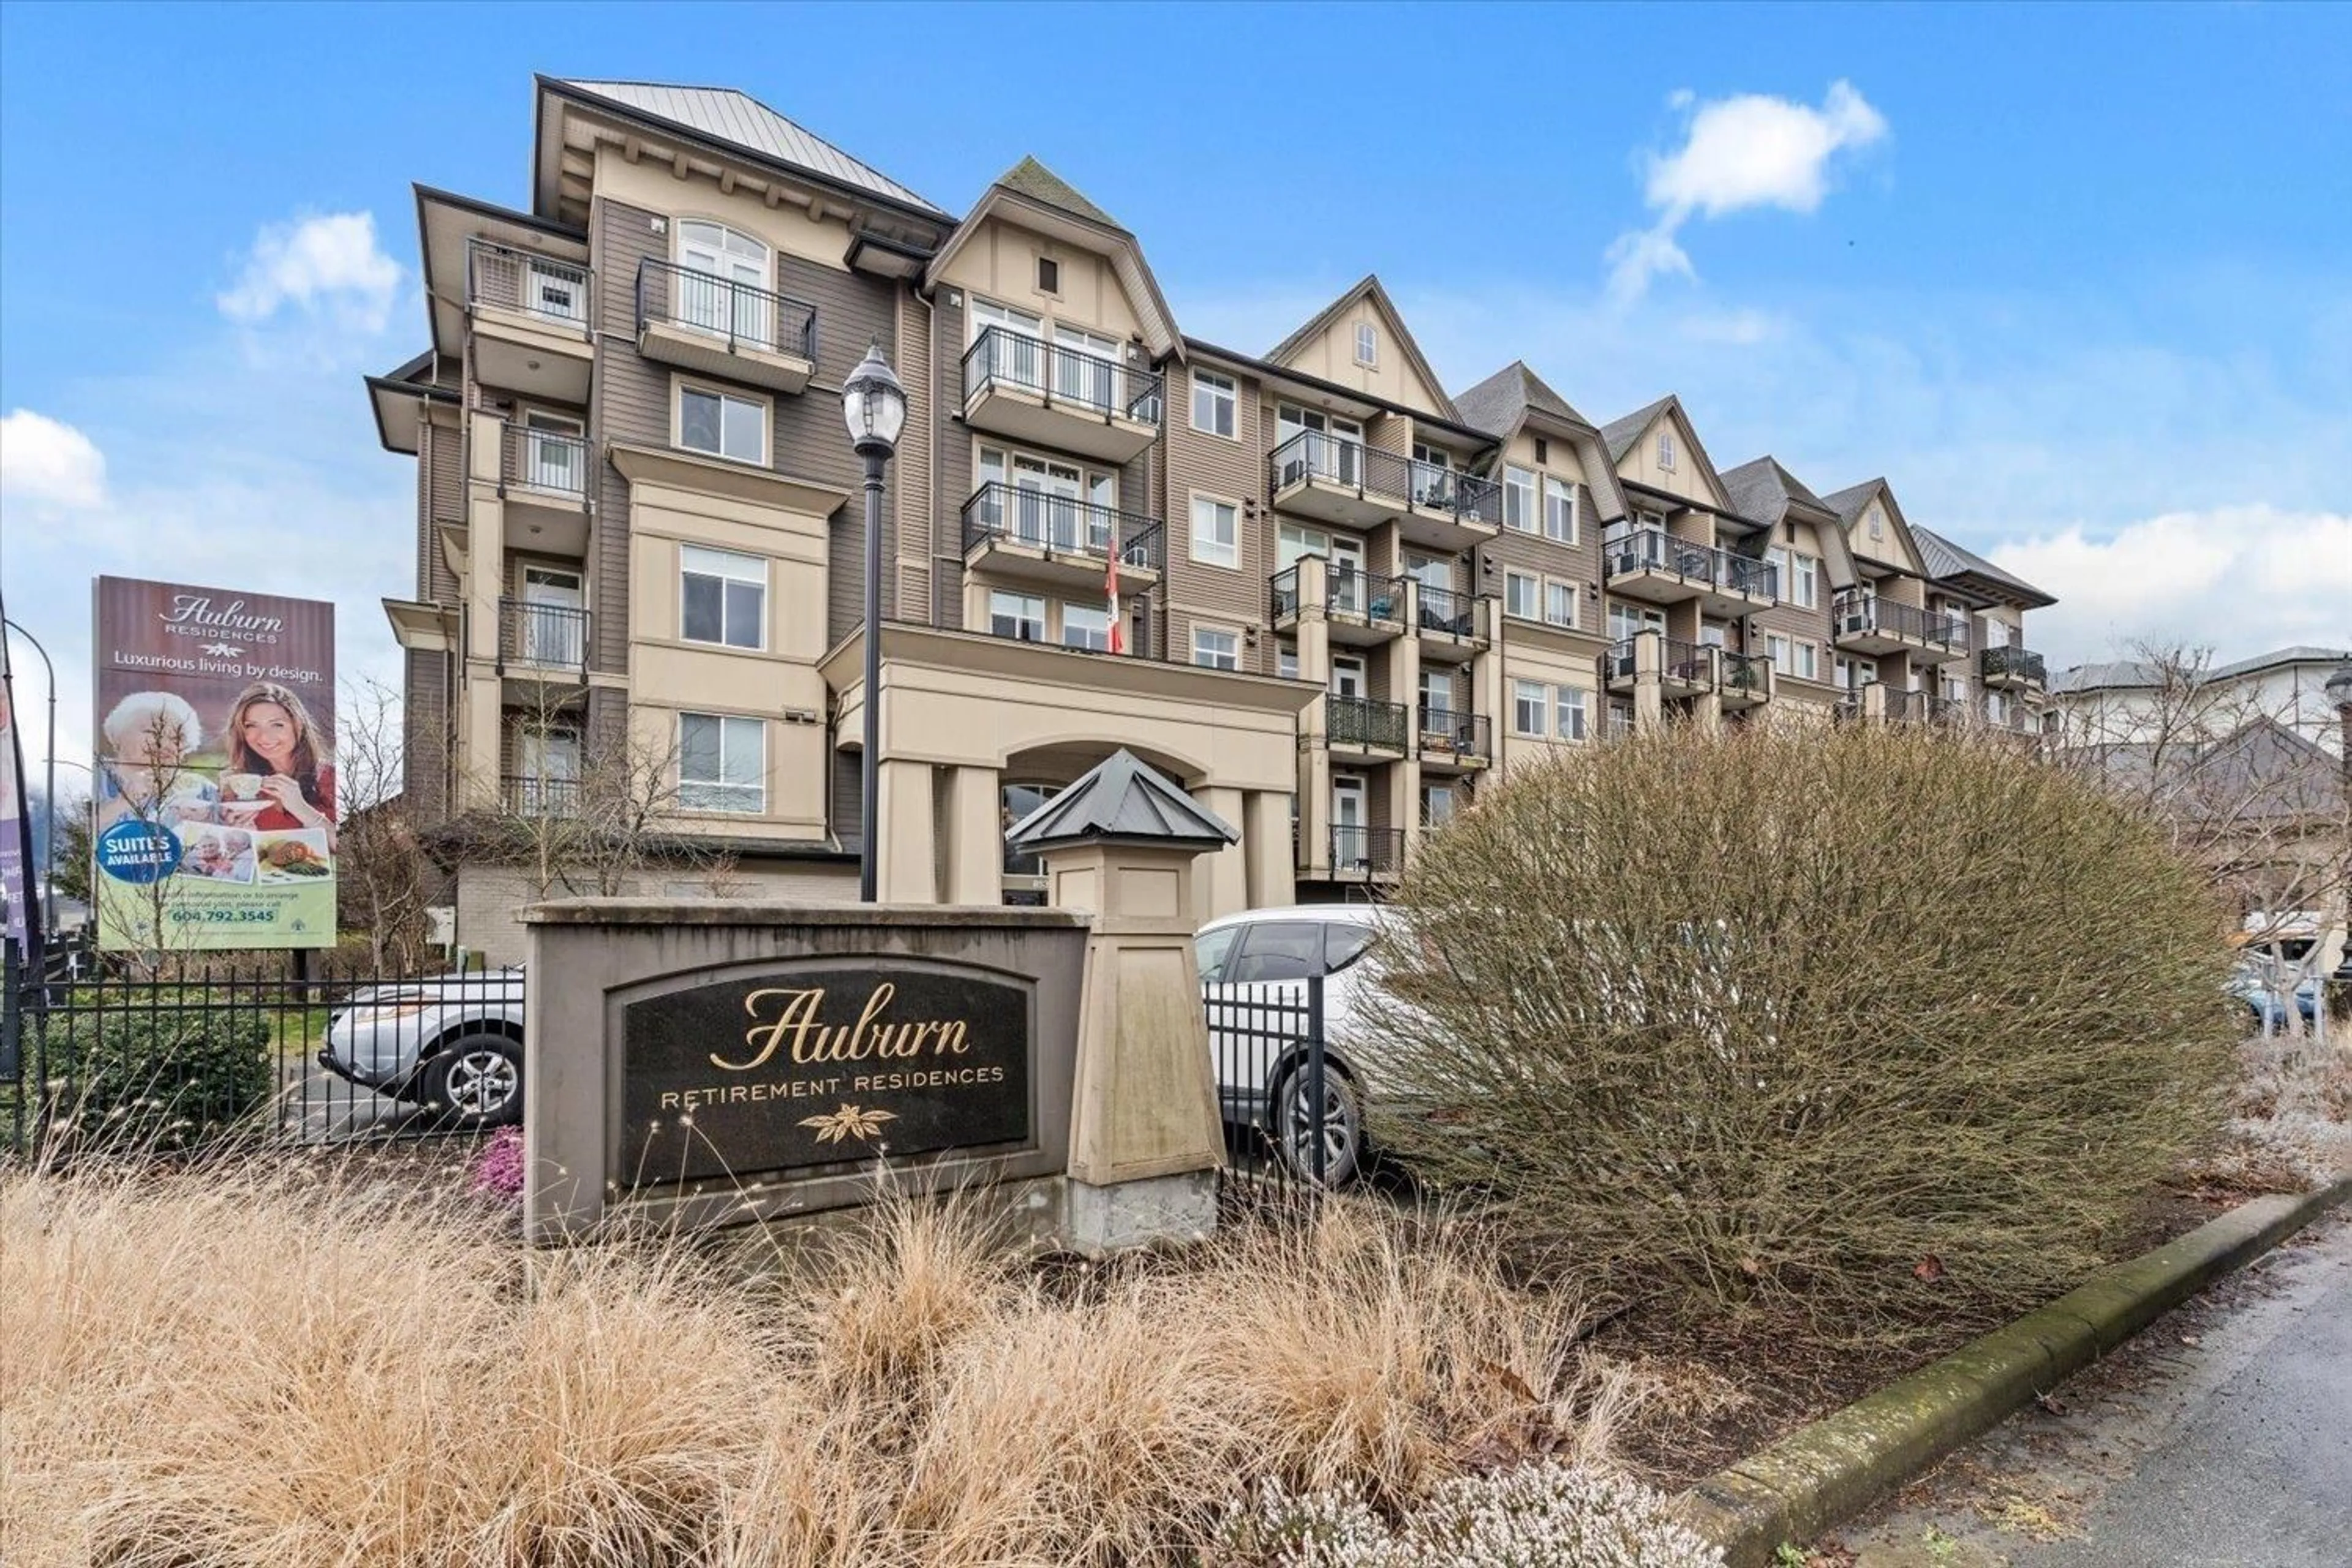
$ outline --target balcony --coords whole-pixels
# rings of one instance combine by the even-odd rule
[[[476,238],[468,241],[467,263],[467,308],[475,325],[475,374],[482,383],[558,402],[584,405],[588,398],[593,355],[588,331],[594,275],[584,265]]]
[[[503,597],[499,603],[496,670],[501,676],[520,679],[546,689],[585,686],[590,622],[589,611],[577,607]]]
[[[501,421],[498,426],[499,456],[498,494],[506,504],[505,530],[507,548],[572,556],[585,555],[591,449],[584,438],[572,433]]]
[[[1455,709],[1423,705],[1418,710],[1418,750],[1425,771],[1465,772],[1485,767],[1492,761],[1491,725],[1487,716],[1466,713]]]
[[[1414,617],[1421,645],[1421,656],[1425,662],[1457,663],[1469,660],[1490,645],[1493,598],[1416,584],[1417,608]]]
[[[1925,722],[1928,717],[1928,693],[1895,689],[1880,684],[1883,720],[1886,722]],[[1869,710],[1865,696],[1865,714]]]
[[[814,305],[761,288],[647,257],[640,261],[635,284],[635,320],[639,352],[647,359],[794,395],[804,390],[814,372],[818,351],[817,310]]]
[[[1451,553],[1464,551],[1499,533],[1502,508],[1501,488],[1486,480],[1318,431],[1299,431],[1277,446],[1268,459],[1269,492],[1276,506],[1294,514],[1352,528],[1370,528],[1396,519],[1407,542]]]
[[[1386,880],[1394,879],[1402,871],[1405,836],[1402,828],[1338,826],[1329,830],[1328,875],[1335,880]]]
[[[1769,659],[1762,655],[1742,654],[1718,649],[1717,653],[1718,693],[1725,711],[1742,710],[1758,707],[1771,700],[1773,671]]]
[[[501,798],[505,812],[514,818],[570,818],[580,815],[581,785],[575,778],[554,776],[509,774],[501,779]]]
[[[1147,586],[1159,581],[1164,563],[1164,528],[1158,520],[1062,495],[992,480],[972,494],[961,508],[965,560],[971,568],[1057,588],[1105,591],[1110,560],[1116,550],[1123,588]]]
[[[963,419],[971,428],[1116,464],[1127,463],[1160,438],[1163,406],[1163,378],[1156,373],[1130,368],[1114,360],[992,325],[982,330],[962,357]]]
[[[1969,644],[1967,623],[1962,619],[1885,599],[1865,590],[1848,589],[1840,591],[1832,599],[1832,641],[1840,651],[1874,655],[1906,651],[1916,654],[1923,663],[1966,657]]]
[[[1411,715],[1404,704],[1370,699],[1331,695],[1324,700],[1324,737],[1331,751],[1359,753],[1387,753],[1401,757],[1409,752]]]
[[[1741,616],[1777,603],[1777,568],[1768,562],[1676,538],[1660,528],[1637,528],[1603,542],[1603,564],[1611,594],[1664,605],[1696,599],[1710,615]]]
[[[1920,716],[1929,724],[1956,727],[1972,724],[1981,720],[1982,714],[1979,705],[1968,697],[1955,697],[1927,693],[1916,694],[1924,700]]]
[[[2005,691],[2037,692],[2046,688],[2047,674],[2044,656],[2018,646],[2000,646],[1984,647],[1979,654],[1979,671],[1986,688]]]
[[[1322,563],[1318,574],[1302,562],[1274,574],[1269,580],[1268,615],[1276,630],[1293,630],[1302,617],[1318,610],[1332,644],[1351,647],[1374,646],[1402,636],[1406,628],[1407,579],[1402,576],[1375,576],[1349,567]]]
[[[1717,688],[1717,647],[1668,638],[1652,630],[1615,643],[1603,657],[1603,682],[1611,692],[1631,692],[1649,668],[1642,647],[1645,641],[1655,642],[1656,674],[1664,699],[1696,697]]]

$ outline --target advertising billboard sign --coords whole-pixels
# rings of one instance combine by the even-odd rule
[[[110,950],[186,951],[331,947],[336,939],[334,858],[340,816],[334,773],[333,605],[330,603],[187,584],[103,577],[96,582],[97,778],[93,889],[100,947]]]

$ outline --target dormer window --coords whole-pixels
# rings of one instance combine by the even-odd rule
[[[1377,327],[1369,321],[1357,324],[1355,341],[1355,360],[1357,364],[1367,367],[1377,367],[1379,342]]]
[[[1673,470],[1675,466],[1675,454],[1674,436],[1671,430],[1660,429],[1657,439],[1657,465],[1663,470]]]

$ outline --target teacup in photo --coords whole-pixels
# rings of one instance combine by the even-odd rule
[[[219,806],[219,819],[223,824],[237,826],[252,826],[268,808],[269,802],[258,799],[244,799],[224,798]]]
[[[251,801],[258,798],[263,776],[253,773],[227,773],[221,776],[221,792],[226,800]]]

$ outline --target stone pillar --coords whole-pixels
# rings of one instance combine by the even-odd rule
[[[1122,750],[1012,832],[1008,843],[1043,857],[1051,902],[1091,916],[1074,1087],[1066,1198],[1066,1239],[1089,1255],[1160,1240],[1200,1237],[1214,1226],[1216,1174],[1223,1149],[1217,1090],[1193,953],[1195,856],[1217,860],[1240,835],[1232,826]]]
[[[1328,613],[1328,564],[1320,556],[1308,556],[1296,563],[1296,590],[1300,600],[1295,627],[1298,679],[1328,686],[1330,673]]]
[[[1286,906],[1296,902],[1296,878],[1294,869],[1289,801],[1283,794],[1271,791],[1250,792],[1244,798],[1243,848],[1246,858],[1248,907],[1255,908]]]
[[[997,904],[1003,900],[1003,799],[997,769],[958,765],[950,774],[948,879],[947,902],[960,904]]]
[[[886,758],[878,768],[877,823],[878,838],[877,898],[885,903],[934,904],[939,901],[933,835],[934,814],[931,763]]]
[[[1197,854],[1192,864],[1195,891],[1190,907],[1199,910],[1202,921],[1249,909],[1247,850],[1242,844],[1229,844],[1218,851]],[[1221,819],[1230,823],[1244,818],[1244,792],[1228,787],[1207,787],[1193,792],[1201,804]]]

